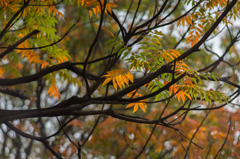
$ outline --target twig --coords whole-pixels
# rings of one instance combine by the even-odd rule
[[[215,156],[214,159],[216,159],[221,152],[226,142],[231,129],[231,116],[230,114],[229,122],[229,126],[228,130],[227,135],[222,145]]]

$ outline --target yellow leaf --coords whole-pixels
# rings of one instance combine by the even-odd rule
[[[147,108],[147,104],[145,103],[142,104]],[[147,99],[142,100],[146,102],[147,102]]]
[[[127,105],[126,108],[128,108],[134,106],[135,103],[131,103]]]
[[[181,55],[179,52],[179,51],[172,49],[170,50],[179,56]]]
[[[138,103],[138,104],[142,110],[146,113],[144,105],[144,103]]]
[[[115,77],[113,77],[113,84],[116,91],[117,89],[117,85],[115,81]]]
[[[188,69],[188,65],[186,65],[183,61],[180,65],[183,67],[187,67]]]
[[[118,77],[122,86],[125,87],[125,84],[124,83],[122,74],[121,73]]]
[[[116,78],[116,81],[119,87],[122,88],[121,81],[119,78],[119,76],[114,77]]]
[[[129,85],[128,78],[128,76],[124,73],[122,77],[123,77],[123,81],[128,85]]]
[[[172,56],[167,53],[166,54],[170,59],[174,60],[174,58]]]
[[[103,86],[108,83],[112,80],[112,78],[108,78],[103,82],[102,86]]]
[[[134,114],[138,109],[138,103],[135,103],[133,111]]]
[[[133,83],[133,75],[129,72],[128,71],[127,76],[132,83]]]

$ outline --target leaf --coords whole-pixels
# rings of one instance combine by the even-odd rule
[[[153,81],[152,81],[148,84],[147,89],[148,90],[152,90],[152,89],[155,85]]]
[[[113,53],[114,53],[119,50],[122,46],[123,45],[118,45],[114,48]]]
[[[128,71],[127,76],[132,83],[133,83],[133,75],[129,72]]]
[[[138,103],[138,104],[143,111],[145,113],[146,113],[144,105],[146,103]]]
[[[180,93],[183,103],[185,100],[185,92],[181,91],[178,92]]]
[[[114,36],[114,34],[110,31],[104,27],[102,25],[101,29],[107,31],[113,38]],[[99,25],[95,23],[92,24],[96,26],[99,28]]]
[[[90,18],[92,17],[92,11],[89,10]]]
[[[84,7],[88,7],[92,5],[97,1],[95,0],[91,0],[93,1],[87,2],[84,6]]]
[[[124,73],[122,77],[123,77],[123,81],[128,85],[129,85],[128,78],[128,76]]]
[[[138,109],[138,103],[135,103],[133,111],[134,114]]]
[[[116,42],[112,44],[109,46],[110,49],[116,46],[119,42]]]
[[[148,50],[152,50],[157,51],[159,50],[154,47],[149,47]]]
[[[106,45],[112,43],[116,41],[116,39],[111,39],[109,40],[105,43]]]
[[[115,76],[117,77],[115,78],[117,83],[120,88],[122,88],[122,85],[120,77],[122,75],[117,75],[119,76]]]
[[[162,95],[162,93],[159,93],[156,97],[156,101],[159,101]]]
[[[117,85],[115,81],[115,77],[113,77],[112,81],[113,79],[113,85],[116,91],[117,89]]]
[[[112,78],[108,78],[103,82],[102,86],[103,86],[108,83],[112,80]]]
[[[210,102],[211,103],[209,100],[207,92],[204,93],[206,104],[208,104]]]
[[[135,103],[131,103],[127,105],[126,108],[127,108],[131,107],[135,105]]]
[[[127,49],[125,48],[124,47],[120,49],[118,53],[118,57],[119,56]]]
[[[117,90],[117,86],[121,87],[119,88],[125,87],[125,82],[128,86],[129,85],[129,81],[130,79],[133,83],[133,77],[131,73],[127,71],[130,71],[128,70],[119,69],[117,70],[108,71],[107,74],[102,76],[102,77],[106,77],[108,78],[104,81],[103,85],[104,85],[108,83],[112,80],[113,80],[113,85],[115,89],[116,90]],[[127,74],[124,72],[128,72]]]
[[[187,97],[191,100],[192,100],[191,96],[188,94],[186,94]]]

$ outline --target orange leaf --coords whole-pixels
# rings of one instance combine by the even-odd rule
[[[92,17],[92,12],[93,11],[89,10],[90,18]]]
[[[183,102],[185,101],[185,92],[182,91],[178,92],[182,94],[180,94]]]
[[[91,0],[93,1],[87,2],[84,6],[84,7],[88,7],[92,5],[97,1],[95,0]]]
[[[114,34],[110,31],[104,27],[101,27],[101,29],[107,31],[113,38],[114,36]],[[95,23],[92,24],[96,26],[99,27],[96,23]]]
[[[187,97],[191,100],[192,100],[191,96],[188,94],[186,94]]]
[[[18,37],[24,37],[24,34],[19,34]]]

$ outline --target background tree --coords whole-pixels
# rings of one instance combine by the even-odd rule
[[[240,36],[239,28],[237,24],[240,10],[238,0],[177,0],[133,0],[129,1],[87,0],[66,1],[24,0],[1,0],[0,5],[0,20],[1,28],[0,39],[1,57],[0,70],[0,107],[1,136],[0,153],[2,158],[113,158],[218,158],[239,158],[239,93],[239,50],[237,46]]]

